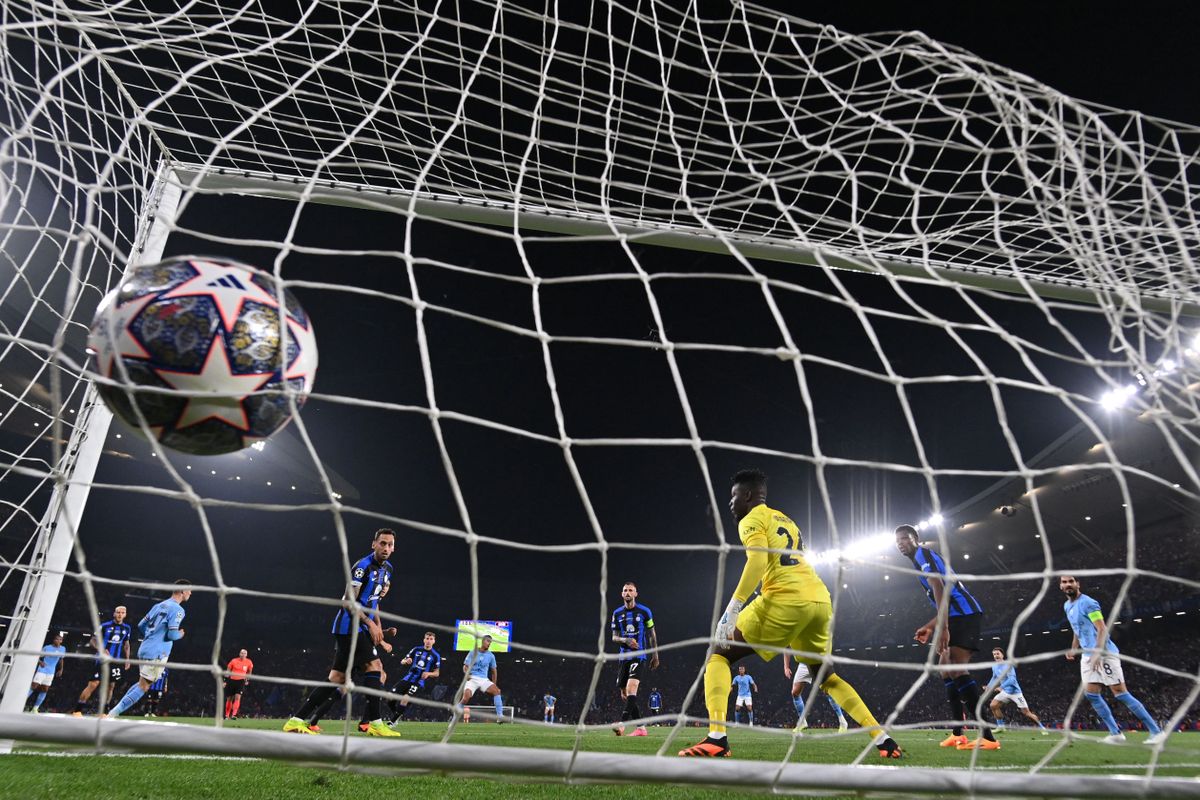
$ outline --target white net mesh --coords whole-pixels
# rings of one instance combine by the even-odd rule
[[[328,619],[370,529],[387,524],[401,531],[397,590],[382,607],[407,636],[434,629],[447,656],[456,618],[512,619],[518,648],[502,667],[521,719],[540,719],[543,691],[561,695],[560,719],[577,726],[570,757],[530,770],[589,778],[603,770],[578,754],[590,729],[613,721],[608,621],[621,581],[634,577],[660,623],[670,753],[705,715],[700,677],[714,622],[743,563],[724,512],[728,474],[751,463],[772,474],[772,503],[795,517],[836,599],[834,665],[896,731],[945,720],[936,672],[908,634],[927,615],[910,569],[871,534],[924,517],[930,538],[981,598],[989,616],[984,638],[1005,646],[1031,686],[1046,685],[1046,718],[1077,724],[1089,713],[1065,651],[1057,569],[1075,571],[1120,625],[1129,685],[1172,727],[1196,719],[1195,652],[1177,634],[1195,631],[1196,407],[1196,129],[1080,103],[1026,78],[920,36],[857,37],[743,4],[717,18],[656,3],[578,10],[532,3],[304,4],[287,13],[203,3],[170,12],[82,3],[0,6],[0,239],[3,544],[9,698],[22,697],[48,625],[67,632],[69,684],[92,668],[83,642],[118,601],[137,619],[178,575],[196,582],[187,642],[174,656],[176,713],[219,714],[224,663],[246,645],[259,665],[248,708],[286,717],[326,667]],[[281,276],[314,317],[324,359],[316,391],[299,422],[258,449],[209,460],[172,455],[108,424],[88,392],[84,335],[98,301],[129,265],[167,254],[220,253]],[[805,759],[788,702],[765,703],[759,715],[782,729],[777,761]],[[369,750],[288,741],[262,752],[367,764]],[[1070,738],[1060,736],[998,787],[1031,792],[1026,773],[1054,768]],[[1149,749],[1126,766],[1168,793],[1172,753]],[[452,698],[447,690],[415,701],[419,712],[443,720]],[[43,739],[100,741],[45,720],[33,729]],[[768,786],[810,786],[795,768],[761,771]],[[865,787],[877,778],[853,772],[815,773]],[[670,773],[721,783],[717,772],[671,766]],[[450,691],[459,666],[451,656],[441,681]],[[393,747],[392,764],[421,763]],[[80,469],[90,443],[99,468]]]

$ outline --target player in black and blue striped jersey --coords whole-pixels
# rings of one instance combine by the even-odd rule
[[[107,671],[109,677],[105,707],[111,706],[112,698],[117,683],[121,681],[124,672],[130,669],[131,641],[132,627],[125,621],[127,614],[126,606],[121,605],[114,608],[112,619],[101,624],[98,639],[94,633],[89,642],[89,647],[95,649],[98,653],[106,653],[111,660],[106,664],[99,655],[95,661],[93,674],[78,699],[72,716],[80,717],[93,694],[100,684],[103,671]]]
[[[364,672],[358,684],[365,688],[381,691],[383,669],[380,652],[391,653],[391,645],[384,640],[384,631],[377,618],[379,602],[389,588],[394,570],[388,559],[395,549],[396,532],[382,527],[374,533],[371,552],[351,565],[350,584],[342,607],[335,616],[332,631],[335,641],[335,656],[328,675],[328,683],[314,689],[294,716],[284,723],[283,731],[315,735],[314,713],[342,690],[351,668]],[[376,694],[366,694],[367,735],[398,738],[399,733],[391,730],[381,717],[381,697]]]
[[[617,686],[626,705],[622,713],[621,723],[614,726],[613,730],[618,736],[623,735],[625,728],[623,722],[642,719],[636,698],[647,660],[647,650],[650,654],[649,669],[658,669],[659,663],[655,623],[651,610],[646,606],[637,602],[638,593],[636,583],[629,581],[623,585],[621,593],[622,603],[612,613],[610,624],[613,643],[619,643],[619,649]],[[639,725],[631,735],[636,736],[648,736],[644,725]]]
[[[406,714],[410,699],[426,687],[428,681],[432,681],[439,677],[442,657],[434,648],[436,641],[436,634],[430,630],[424,633],[422,644],[412,648],[399,663],[409,668],[391,690],[400,696],[398,700],[388,700],[388,706],[394,717],[393,723],[401,721]]]
[[[158,717],[157,712],[168,686],[168,668],[164,668],[162,674],[151,685],[146,695],[146,701],[147,703],[145,716],[150,717]]]
[[[934,617],[914,633],[914,640],[927,645],[936,631],[941,630],[934,644],[940,664],[965,664],[971,660],[978,647],[983,617],[982,607],[963,582],[947,578],[947,568],[941,556],[929,548],[920,545],[917,529],[910,525],[901,525],[894,531],[898,551],[910,560],[920,572],[919,580],[935,610]],[[942,673],[953,722],[958,723],[968,714],[975,717],[981,698],[981,689],[965,668]],[[961,724],[955,724],[951,735],[941,742],[941,746],[965,750],[978,749],[997,751],[1000,747],[989,727],[981,724],[981,738],[969,742]]]

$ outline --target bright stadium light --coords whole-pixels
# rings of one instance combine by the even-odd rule
[[[1112,411],[1120,408],[1127,404],[1130,399],[1138,392],[1137,387],[1133,385],[1128,385],[1117,389],[1113,389],[1106,392],[1101,396],[1100,401],[1101,406],[1107,410]]]
[[[929,523],[932,525],[940,525],[944,519],[942,515],[939,513],[935,514],[929,518]]]

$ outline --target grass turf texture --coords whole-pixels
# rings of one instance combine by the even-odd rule
[[[360,798],[378,793],[416,793],[442,798],[477,798],[507,796],[530,798],[586,797],[591,798],[728,798],[729,790],[684,789],[663,785],[564,786],[560,783],[514,783],[512,778],[485,779],[428,775],[385,776],[298,766],[278,762],[196,758],[93,756],[74,751],[79,757],[61,757],[62,747],[19,746],[17,754],[0,760],[0,795],[12,797],[88,796],[90,800],[109,798],[251,798],[288,796],[292,791],[313,798]],[[1060,774],[1144,774],[1152,751],[1140,743],[1144,734],[1128,734],[1131,743],[1114,747],[1083,740],[1061,750],[1045,769]],[[570,749],[576,740],[570,728],[476,723],[459,726],[451,740],[460,743]],[[1059,738],[1026,731],[1011,731],[1001,734],[1002,751],[978,753],[976,768],[1025,771],[1044,757]],[[884,762],[871,753],[864,763],[932,767],[968,767],[972,754],[938,747],[943,731],[917,730],[898,732],[907,758]],[[867,741],[865,735],[835,736],[817,731],[801,737],[791,759],[796,762],[846,764],[855,758]],[[1200,776],[1200,735],[1173,735],[1158,762],[1157,776]],[[616,737],[609,731],[588,731],[581,741],[581,749],[654,755],[670,728],[651,728],[647,738]],[[735,730],[731,735],[733,757],[778,762],[784,757],[790,739],[764,732]],[[437,741],[446,729],[442,723],[407,723],[401,728],[407,740]],[[282,720],[242,720],[226,723],[229,727],[278,730]],[[700,740],[704,730],[690,727],[673,742],[671,752]],[[172,722],[212,725],[214,720],[171,718]],[[323,736],[340,736],[341,723],[330,723]]]

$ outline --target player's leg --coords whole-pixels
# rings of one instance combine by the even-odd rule
[[[497,723],[502,723],[505,721],[503,711],[503,700],[500,687],[493,683],[485,689],[487,693],[492,696],[494,708],[497,718]]]
[[[1081,679],[1085,685],[1085,697],[1109,732],[1109,736],[1103,741],[1111,743],[1124,741],[1124,736],[1109,707],[1103,696],[1104,675],[1100,668],[1092,668],[1092,656],[1083,653],[1080,658]]]
[[[797,721],[793,732],[800,733],[808,727],[808,722],[805,716],[805,695],[811,685],[811,677],[807,665],[797,661],[794,665],[795,669],[791,692],[792,701],[797,714]]]
[[[983,721],[980,711],[982,697],[978,682],[965,670],[958,673],[954,679],[954,685],[958,692],[967,720],[975,720],[981,730],[979,740],[956,744],[957,749],[982,749],[991,750],[1000,749],[1000,745],[995,738],[990,725]],[[951,618],[951,644],[948,648],[947,653],[949,662],[954,665],[969,663],[976,648],[969,636],[965,636],[956,644],[955,621],[968,618]],[[977,631],[979,626],[976,622],[971,628]],[[977,614],[969,617],[981,616]]]
[[[325,713],[339,695],[346,680],[346,673],[349,668],[350,654],[350,635],[334,634],[335,646],[334,659],[327,677],[328,683],[320,685],[311,690],[299,708],[283,725],[283,731],[305,734],[315,734],[319,719],[318,710]]]
[[[49,687],[45,684],[35,681],[31,686],[27,699],[32,695],[33,701],[31,709],[33,713],[40,713],[40,707],[46,696]]]
[[[141,665],[138,683],[129,688],[120,701],[105,715],[110,718],[119,716],[139,701],[163,672],[166,659],[165,658],[155,663]]]
[[[645,669],[646,661],[642,659],[632,659],[626,662],[626,679],[624,687],[625,705],[621,718],[623,722],[640,720],[642,716],[639,708],[637,699],[640,686],[641,674]],[[644,726],[639,724],[633,735],[645,736],[646,732]]]
[[[832,696],[825,694],[827,702],[835,714],[838,721],[839,729],[839,733],[845,733],[848,729],[848,724],[842,708]]]
[[[71,716],[82,716],[85,708],[96,689],[99,685],[99,678],[98,674],[89,680],[80,694],[73,712]]]
[[[748,720],[748,724],[753,727],[754,724],[754,715],[753,710],[752,699],[748,698],[745,704]]]
[[[384,671],[378,652],[374,647],[364,648],[359,668],[363,670],[362,684],[364,688],[376,692],[366,694],[366,709],[363,717],[369,721],[366,732],[369,736],[397,738],[401,736],[400,732],[393,730],[382,718],[382,698]]]
[[[1157,722],[1144,706],[1128,689],[1123,680],[1123,675],[1119,659],[1107,656],[1104,659],[1102,669],[1106,668],[1106,679],[1118,681],[1108,685],[1115,699],[1125,705],[1144,725],[1152,737],[1161,734],[1162,730]]]
[[[996,695],[989,703],[989,707],[997,726],[997,733],[1005,729],[1005,719],[1002,711],[1003,705],[1002,698],[1007,699],[1007,696],[1002,692]]]

